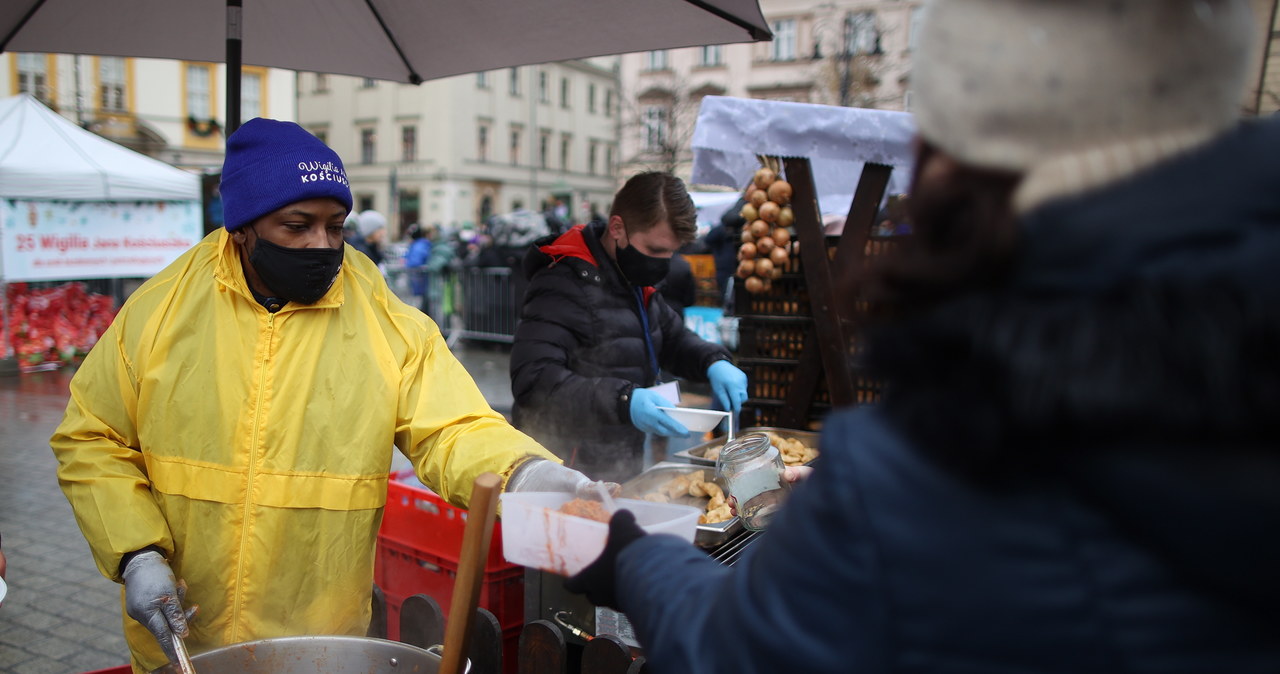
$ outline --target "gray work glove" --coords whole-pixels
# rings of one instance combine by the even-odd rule
[[[582,473],[549,460],[541,459],[531,459],[518,467],[508,482],[506,492],[566,492],[580,498],[601,500],[595,482]],[[620,493],[620,487],[617,483],[601,482],[613,497]]]
[[[122,572],[125,586],[125,601],[127,614],[143,625],[154,635],[170,662],[177,662],[177,657],[174,645],[174,634],[184,637],[188,634],[187,618],[191,617],[182,610],[182,602],[185,595],[185,584],[178,584],[168,562],[157,552],[149,550],[133,555]]]

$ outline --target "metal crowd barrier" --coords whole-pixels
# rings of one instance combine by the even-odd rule
[[[462,338],[509,343],[513,341],[519,310],[512,281],[512,271],[508,268],[471,267],[457,271],[459,283],[456,298],[459,304],[454,310],[462,316]]]
[[[429,313],[439,326],[451,345],[461,338],[473,340],[512,343],[520,310],[510,268],[503,267],[463,267],[429,275],[427,289],[429,300]],[[393,291],[412,306],[421,307],[420,298],[411,294],[407,269],[392,267],[387,270],[388,282]]]

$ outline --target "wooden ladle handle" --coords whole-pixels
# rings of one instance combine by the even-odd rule
[[[439,674],[462,674],[470,644],[473,622],[477,608],[483,575],[493,530],[501,482],[501,478],[493,473],[482,473],[474,482],[455,584],[446,626],[441,665],[438,670]]]

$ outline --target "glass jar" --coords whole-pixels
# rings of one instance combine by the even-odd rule
[[[771,445],[769,438],[763,434],[753,433],[741,436],[727,443],[717,458],[716,475],[729,497],[735,501],[738,514],[747,530],[759,531],[765,529],[772,517],[780,508],[790,490],[790,484],[785,480],[784,473],[785,466],[779,450]]]

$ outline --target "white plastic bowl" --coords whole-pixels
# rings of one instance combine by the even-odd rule
[[[0,606],[4,606],[3,605],[4,600],[7,593],[7,586],[2,578],[0,578]]]
[[[558,512],[559,508],[574,497],[562,492],[516,492],[501,494],[503,546],[504,556],[509,562],[567,576],[575,574],[595,560],[606,546],[608,524]],[[615,499],[619,509],[626,509],[635,514],[638,524],[648,533],[670,533],[693,543],[700,510],[689,506],[657,503],[628,499]]]
[[[706,432],[714,429],[731,414],[723,411],[659,406],[658,409],[662,410],[681,423],[692,432]]]

